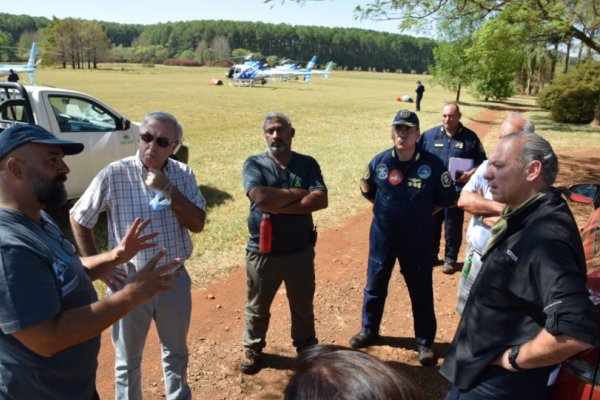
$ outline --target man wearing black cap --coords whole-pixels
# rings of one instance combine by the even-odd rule
[[[419,121],[416,113],[406,110],[400,110],[392,123],[391,134],[394,146],[378,155],[370,162],[360,183],[362,195],[374,204],[369,240],[370,244],[366,286],[364,292],[361,331],[350,339],[350,345],[355,348],[367,347],[377,341],[389,282],[395,261],[399,259],[400,269],[408,288],[412,306],[419,362],[423,365],[432,365],[436,361],[431,347],[435,338],[436,324],[433,300],[431,247],[432,239],[432,215],[436,209],[453,205],[457,197],[451,178],[443,164],[437,157],[421,149],[416,143],[419,136]]]
[[[59,207],[66,202],[67,196],[64,186],[69,169],[63,160],[64,155],[78,154],[84,149],[82,144],[59,139],[41,127],[33,125],[15,125],[0,134],[0,398],[29,399],[97,399],[95,379],[101,332],[132,309],[169,288],[174,275],[163,275],[178,264],[179,260],[174,260],[161,267],[155,266],[165,253],[162,249],[130,283],[117,295],[98,300],[91,281],[110,273],[118,264],[129,261],[138,251],[151,247],[150,241],[157,234],[141,234],[148,222],[135,221],[124,239],[111,251],[92,257],[78,257],[74,246],[65,238],[56,224],[42,209]]]

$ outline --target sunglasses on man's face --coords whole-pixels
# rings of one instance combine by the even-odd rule
[[[140,139],[146,143],[150,143],[155,140],[158,146],[164,148],[165,148],[172,144],[177,142],[176,140],[171,142],[168,138],[162,137],[157,137],[147,132],[145,133],[140,134]]]

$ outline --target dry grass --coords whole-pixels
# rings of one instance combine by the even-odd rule
[[[190,148],[190,162],[209,205],[208,220],[205,231],[194,236],[195,252],[187,264],[196,286],[203,286],[242,264],[247,234],[246,220],[249,206],[241,184],[241,166],[248,156],[264,151],[260,127],[263,115],[272,110],[283,111],[291,117],[297,132],[293,145],[294,150],[314,156],[320,162],[329,191],[329,208],[315,214],[316,224],[322,229],[334,226],[368,205],[359,195],[357,183],[368,161],[377,153],[390,146],[390,121],[403,104],[396,101],[397,96],[405,94],[413,96],[417,78],[427,86],[420,116],[422,128],[427,128],[439,124],[441,106],[454,98],[453,94],[430,85],[428,76],[351,72],[333,72],[328,81],[315,76],[313,84],[274,82],[261,87],[241,88],[208,85],[211,78],[224,79],[225,68],[194,68],[157,66],[153,68],[125,65],[105,65],[98,71],[77,71],[45,68],[36,73],[39,83],[86,92],[98,97],[134,121],[139,121],[148,111],[163,110],[171,112],[179,118],[184,128],[186,143]],[[463,94],[463,121],[467,123],[489,105]],[[581,134],[597,141],[597,130],[582,129]],[[414,104],[408,104],[408,109],[414,109]]]

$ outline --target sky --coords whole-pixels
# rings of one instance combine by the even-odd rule
[[[273,5],[264,4],[263,0],[142,0],[18,0],[10,1],[6,0],[1,8],[1,12],[12,14],[23,14],[50,18],[54,16],[60,19],[68,17],[125,23],[152,24],[171,21],[208,20],[233,20],[272,23],[286,23],[292,25],[313,25],[331,27],[351,27],[396,33],[403,33],[398,29],[399,21],[358,21],[353,18],[354,6],[368,4],[370,0],[329,0],[309,1],[303,6],[286,0],[282,6],[281,0],[275,0]]]

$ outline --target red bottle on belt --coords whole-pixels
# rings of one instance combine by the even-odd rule
[[[259,231],[259,249],[260,253],[267,254],[271,252],[272,236],[272,225],[269,213],[263,213]]]

